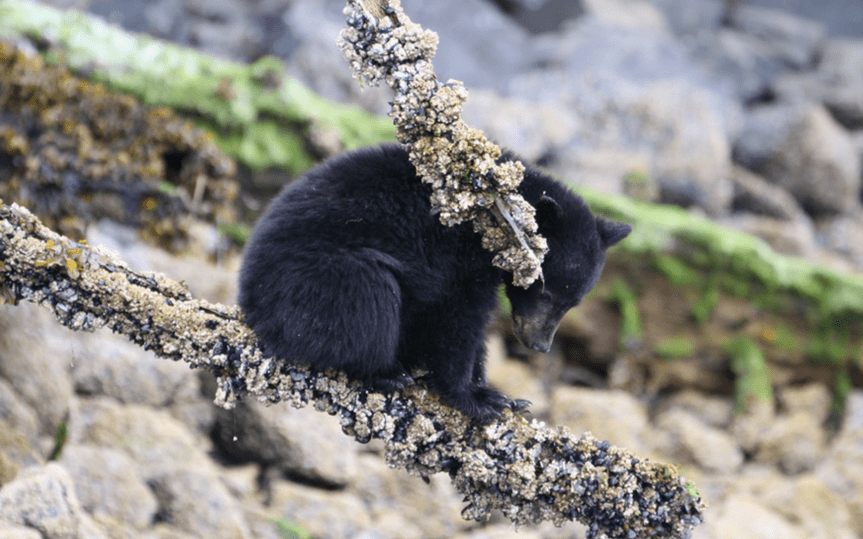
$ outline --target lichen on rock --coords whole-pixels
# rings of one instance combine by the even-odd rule
[[[383,81],[395,91],[390,114],[397,128],[397,138],[406,148],[419,176],[432,187],[432,210],[446,227],[472,220],[475,232],[482,235],[484,247],[495,253],[492,264],[513,274],[514,285],[526,287],[542,276],[541,262],[548,249],[546,241],[538,234],[534,208],[517,192],[525,167],[517,161],[501,160],[501,149],[486,139],[482,132],[461,121],[462,104],[467,100],[467,91],[461,82],[452,79],[442,84],[436,79],[431,61],[437,47],[438,37],[434,32],[423,29],[405,15],[398,1],[349,0],[344,11],[348,25],[340,35],[339,44],[356,77],[374,86]]]

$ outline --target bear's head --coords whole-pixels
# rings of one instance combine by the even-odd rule
[[[604,265],[606,249],[624,239],[632,231],[632,226],[595,216],[581,198],[562,186],[551,184],[535,201],[526,196],[536,209],[536,218],[540,233],[547,239],[549,248],[542,265],[543,277],[526,289],[507,283],[507,294],[511,304],[515,334],[524,345],[543,352],[549,351],[556,330],[566,312],[573,307],[597,284]]]

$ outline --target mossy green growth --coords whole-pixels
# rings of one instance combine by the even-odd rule
[[[59,424],[55,430],[54,445],[51,456],[48,460],[55,461],[59,460],[67,439],[68,429],[67,422],[64,421]]]
[[[601,193],[582,186],[573,186],[595,212],[633,224],[634,230],[619,246],[626,251],[640,253],[673,253],[681,244],[687,247],[679,259],[696,271],[702,271],[691,262],[722,270],[727,276],[722,276],[721,285],[744,295],[748,294],[753,284],[775,293],[787,291],[811,300],[822,307],[824,314],[845,311],[863,319],[863,276],[844,274],[799,258],[779,254],[757,237],[723,226],[678,207],[631,200],[623,196]],[[680,276],[679,264],[675,264],[675,272]]]
[[[642,341],[643,335],[643,325],[638,306],[636,294],[632,290],[622,279],[616,279],[612,284],[609,296],[609,300],[616,304],[619,308],[621,320],[620,333],[620,343],[623,347],[631,349],[637,346]]]
[[[782,323],[778,323],[775,328],[775,337],[772,343],[779,348],[788,352],[797,352],[801,350],[801,345],[799,340],[788,326]]]
[[[834,377],[833,390],[830,407],[830,416],[836,418],[842,418],[844,414],[848,398],[850,396],[853,386],[850,376],[846,368],[842,368],[837,370]]]
[[[655,346],[654,351],[657,355],[667,360],[671,360],[684,358],[692,356],[695,350],[695,344],[689,337],[671,337],[660,342]]]
[[[0,4],[0,37],[34,36],[41,42],[45,37],[58,46],[49,52],[55,62],[63,61],[70,69],[86,72],[89,78],[103,82],[112,90],[131,94],[148,106],[165,106],[186,114],[202,128],[211,132],[221,150],[254,169],[280,167],[296,174],[308,168],[314,160],[307,150],[308,132],[315,130],[334,130],[347,150],[395,139],[395,129],[390,119],[371,115],[357,107],[331,102],[318,96],[287,75],[283,63],[275,57],[265,57],[250,65],[217,59],[192,49],[160,41],[145,35],[132,34],[91,16],[70,10],[64,11],[21,0],[3,0]]]
[[[830,328],[820,328],[814,335],[810,342],[807,354],[810,358],[818,362],[838,364],[846,358],[849,342],[849,337],[847,334],[843,335],[838,335]]]
[[[271,520],[276,526],[278,534],[284,539],[312,539],[312,535],[299,524],[285,517],[271,518]]]
[[[714,274],[708,278],[704,289],[698,299],[690,309],[690,313],[693,318],[699,325],[703,325],[710,317],[717,305],[720,299],[719,280]]]
[[[692,284],[698,279],[699,272],[691,267],[678,257],[665,254],[659,254],[653,258],[653,266],[668,279],[671,284],[678,286],[684,286]]]
[[[695,485],[692,481],[687,481],[685,484],[685,488],[687,492],[692,498],[696,499],[700,499],[700,495]]]
[[[248,225],[240,223],[218,223],[218,232],[227,236],[236,243],[240,245],[245,245],[251,233],[251,227]]]
[[[750,337],[739,337],[725,344],[724,349],[731,357],[731,368],[736,375],[735,392],[735,411],[739,413],[744,412],[752,401],[771,401],[773,397],[771,382],[771,375],[764,354]]]

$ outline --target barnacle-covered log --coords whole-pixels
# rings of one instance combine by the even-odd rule
[[[251,330],[240,321],[240,309],[193,299],[185,287],[160,274],[131,271],[125,263],[102,249],[74,242],[46,228],[22,206],[0,204],[0,303],[34,302],[51,309],[62,324],[75,330],[108,327],[163,358],[188,362],[191,367],[210,369],[218,378],[216,404],[230,408],[236,400],[250,395],[270,403],[286,401],[297,407],[308,405],[339,417],[344,432],[363,443],[375,437],[385,440],[388,463],[422,476],[447,471],[457,489],[466,496],[465,517],[481,520],[498,508],[517,525],[548,520],[560,524],[575,519],[589,525],[588,537],[685,537],[700,520],[704,505],[691,483],[686,483],[671,466],[653,463],[587,435],[576,437],[565,428],[552,429],[505,411],[501,419],[489,425],[477,425],[443,403],[420,384],[390,395],[372,392],[334,371],[322,372],[300,365],[292,365],[263,355]]]
[[[419,176],[433,187],[431,204],[443,224],[450,226],[470,220],[476,232],[481,234],[484,248],[496,253],[492,264],[513,273],[515,285],[526,287],[542,276],[541,262],[548,249],[545,239],[538,234],[534,208],[516,191],[525,171],[521,162],[508,160],[498,162],[502,152],[499,147],[486,139],[482,132],[467,125],[459,116],[468,93],[461,82],[453,80],[442,83],[437,80],[431,62],[438,43],[437,35],[412,22],[403,11],[398,0],[349,0],[344,11],[348,27],[340,34],[339,45],[354,71],[354,76],[374,85],[383,80],[395,93],[390,114],[396,125],[398,138],[408,151]]]
[[[46,65],[40,56],[22,50],[11,43],[0,41],[0,197],[16,201],[32,209],[51,226],[71,235],[81,237],[86,222],[103,217],[138,226],[145,235],[169,247],[182,245],[185,218],[191,214],[207,220],[232,221],[236,219],[233,202],[238,192],[234,163],[217,149],[208,135],[165,108],[147,109],[131,96],[109,92],[100,82],[95,84],[73,76],[63,67]]]

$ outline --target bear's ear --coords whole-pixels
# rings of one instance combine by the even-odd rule
[[[609,220],[602,217],[597,217],[597,228],[603,248],[607,248],[617,243],[625,238],[632,230],[632,226],[629,224],[621,223]]]
[[[546,195],[542,195],[535,206],[537,212],[536,219],[537,223],[540,228],[540,233],[543,233],[543,230],[553,230],[559,223],[562,219],[563,215],[563,211],[559,204],[552,198]]]

